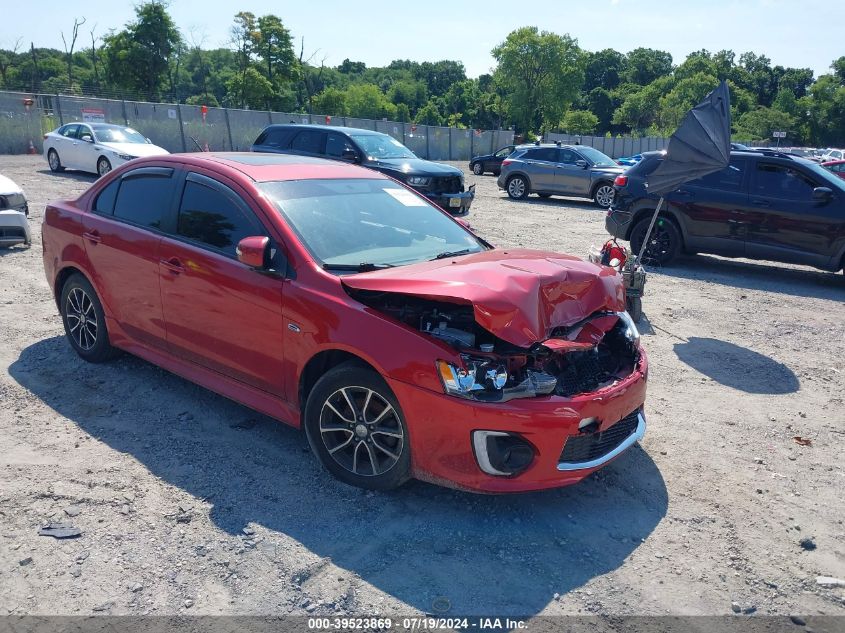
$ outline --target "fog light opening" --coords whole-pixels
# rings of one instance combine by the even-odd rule
[[[506,432],[496,431],[474,431],[472,436],[475,455],[480,468],[489,475],[508,477],[514,476],[526,470],[534,460],[535,454],[533,446],[520,436]]]

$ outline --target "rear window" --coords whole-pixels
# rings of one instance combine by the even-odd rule
[[[557,162],[558,156],[558,148],[536,148],[534,149],[529,149],[523,154],[522,158],[528,160],[535,160],[542,161]]]
[[[290,140],[293,135],[294,131],[288,128],[272,128],[262,133],[254,144],[258,146],[263,146],[275,149],[285,149],[289,144]]]
[[[746,168],[746,160],[742,159],[733,159],[727,168],[707,175],[686,184],[693,186],[725,190],[737,190],[741,189],[742,183]]]
[[[121,183],[114,206],[114,216],[140,226],[158,229],[162,228],[162,220],[169,209],[173,191],[173,169],[157,169],[153,171],[142,169],[136,171],[145,172],[136,175],[130,172],[122,178]]]

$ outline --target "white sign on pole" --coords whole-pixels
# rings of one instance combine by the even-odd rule
[[[774,131],[773,134],[773,138],[786,138],[787,134],[785,131]]]

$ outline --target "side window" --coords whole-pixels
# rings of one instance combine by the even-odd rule
[[[79,139],[83,139],[83,141],[87,137],[93,140],[93,134],[90,127],[84,125],[80,125],[78,129],[78,135]]]
[[[506,148],[508,147],[501,149],[496,152],[495,155],[498,158],[505,158],[511,154],[513,150],[513,148]]]
[[[527,160],[533,160],[542,161],[557,162],[558,152],[558,148],[534,148],[526,151],[523,158]]]
[[[796,169],[782,165],[770,163],[761,162],[757,164],[756,179],[753,193],[762,196],[768,196],[785,199],[808,201],[812,198],[813,189],[817,186],[809,177]]]
[[[245,237],[267,233],[254,216],[234,201],[238,199],[238,195],[218,184],[213,188],[192,180],[189,174],[180,205],[177,232],[180,236],[216,249],[231,257],[235,257],[237,243]]]
[[[120,184],[120,179],[117,179],[112,182],[99,193],[95,201],[93,210],[98,214],[109,215],[113,214],[115,202]]]
[[[119,190],[114,205],[114,216],[140,226],[161,229],[162,220],[169,210],[173,191],[173,170],[161,168],[141,169],[129,172],[122,178]]]
[[[326,140],[326,144],[325,155],[336,157],[342,157],[344,150],[350,150],[355,151],[354,147],[348,139],[343,135],[331,132],[328,132]]]
[[[560,152],[560,158],[558,162],[568,164],[574,164],[578,160],[583,160],[583,158],[575,152],[571,150],[563,149]]]
[[[689,182],[687,185],[699,187],[719,189],[731,191],[739,191],[742,187],[743,178],[746,167],[746,160],[735,160],[731,161],[728,167],[722,170],[707,175],[698,179]]]
[[[286,149],[289,144],[292,134],[291,130],[283,128],[276,128],[270,130],[265,133],[256,141],[256,145],[271,147],[277,149]]]
[[[325,133],[317,130],[303,130],[297,134],[291,145],[291,149],[295,151],[319,154],[323,152],[323,145]]]
[[[61,135],[70,138],[77,138],[77,132],[80,126],[75,124],[71,124],[66,126],[60,131]]]

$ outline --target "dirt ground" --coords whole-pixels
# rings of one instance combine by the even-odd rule
[[[41,157],[0,156],[0,171],[24,187],[30,200],[34,245],[0,252],[0,614],[319,614],[400,615],[421,613],[505,615],[566,614],[845,614],[845,587],[818,584],[817,576],[845,578],[845,452],[845,368],[845,278],[800,267],[698,256],[649,274],[642,331],[651,362],[647,434],[639,446],[577,486],[549,492],[511,496],[477,496],[414,482],[390,494],[368,493],[344,486],[322,471],[299,433],[131,356],[98,367],[79,360],[64,341],[60,320],[43,274],[39,228],[47,200],[78,195],[94,177],[50,173]],[[512,202],[496,188],[495,177],[466,175],[479,189],[468,221],[494,245],[538,247],[585,256],[591,244],[604,242],[603,213],[587,202],[559,199]],[[37,535],[46,521],[69,523],[83,530],[80,538],[61,540]]]

